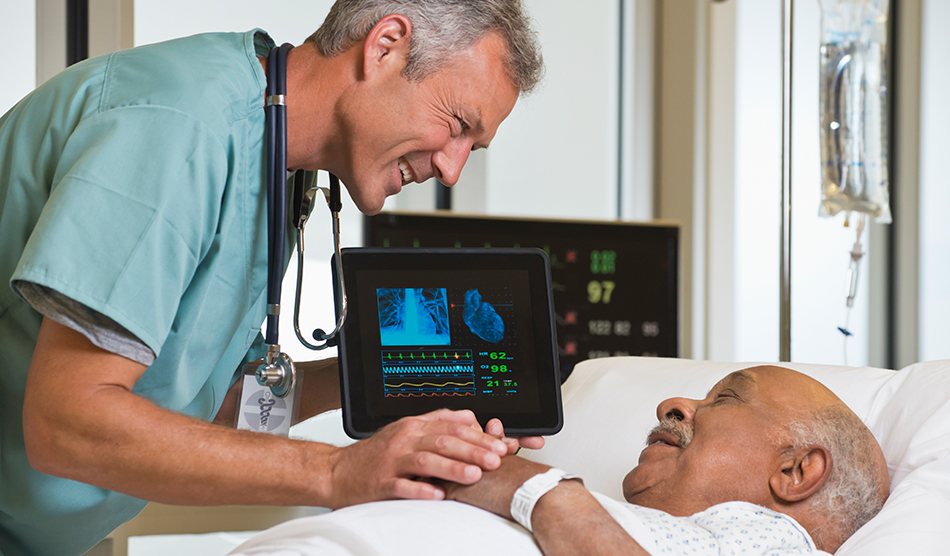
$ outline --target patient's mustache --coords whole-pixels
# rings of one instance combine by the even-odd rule
[[[677,444],[682,448],[686,448],[691,442],[693,435],[693,429],[692,425],[679,420],[671,419],[664,419],[648,433],[648,443],[653,434],[662,433],[667,433],[673,435],[677,440]]]

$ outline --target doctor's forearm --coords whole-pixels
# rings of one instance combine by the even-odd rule
[[[252,504],[325,505],[331,494],[330,481],[333,458],[336,448],[225,428],[200,421],[159,408],[147,400],[131,393],[132,387],[144,371],[144,367],[91,345],[82,335],[45,319],[29,373],[24,404],[24,435],[30,464],[41,472],[72,479],[146,499],[178,504]]]
[[[90,427],[110,434],[73,434],[73,441],[55,445],[62,455],[50,473],[149,500],[178,505],[260,504],[277,505],[329,505],[328,461],[335,448],[320,444],[294,441],[268,435],[220,427],[166,411],[132,394],[115,391],[102,393],[89,401],[101,407],[109,407],[114,415],[136,415],[130,419],[99,419],[87,421]]]

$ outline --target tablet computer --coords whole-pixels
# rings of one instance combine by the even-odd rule
[[[352,248],[342,250],[342,266],[348,304],[347,316],[340,336],[339,353],[344,429],[349,436],[359,439],[400,418],[443,408],[472,410],[483,427],[492,418],[501,418],[508,436],[547,435],[558,432],[563,423],[549,260],[543,251],[536,249],[392,249]]]

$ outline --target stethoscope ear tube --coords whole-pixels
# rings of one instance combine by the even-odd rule
[[[337,298],[339,302],[337,309],[338,316],[335,328],[328,334],[321,329],[314,330],[312,334],[314,340],[323,344],[311,344],[301,333],[299,322],[304,261],[304,226],[306,218],[298,218],[297,230],[298,234],[297,249],[298,261],[294,316],[294,327],[297,338],[306,347],[312,350],[321,350],[338,344],[338,337],[346,318],[348,304],[343,276],[341,251],[339,211],[342,207],[339,179],[334,175],[329,174],[330,186],[327,196],[327,202],[331,210],[332,224],[332,231],[335,255],[334,259],[337,288]]]

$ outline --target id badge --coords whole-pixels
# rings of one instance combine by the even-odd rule
[[[300,398],[302,390],[303,374],[298,372],[294,389],[284,398],[275,396],[269,387],[262,386],[258,383],[256,374],[257,364],[251,364],[246,367],[241,379],[240,398],[235,419],[236,429],[268,433],[284,437],[288,437],[291,425],[295,422],[298,414]]]

